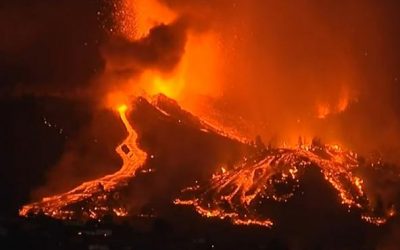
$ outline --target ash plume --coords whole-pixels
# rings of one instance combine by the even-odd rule
[[[69,135],[63,146],[65,151],[60,157],[59,162],[49,168],[45,176],[46,184],[32,193],[36,198],[66,190],[79,183],[114,171],[119,161],[114,152],[114,147],[123,136],[123,128],[114,122],[115,116],[111,111],[106,111],[101,103],[107,90],[121,86],[114,82],[116,78],[126,82],[129,78],[139,76],[146,68],[167,72],[175,67],[184,51],[186,35],[186,21],[181,18],[170,24],[160,24],[151,29],[148,35],[133,42],[112,32],[113,24],[112,17],[115,9],[109,1],[84,2],[78,1],[61,1],[56,4],[49,1],[34,2],[18,1],[4,4],[1,9],[0,30],[9,35],[0,38],[0,51],[3,55],[0,59],[0,64],[4,70],[0,74],[3,82],[1,96],[13,98],[20,98],[26,96],[33,96],[39,100],[45,98],[66,99],[73,103],[82,103],[89,111],[82,114],[65,114],[69,116],[86,116],[78,128]],[[68,122],[68,118],[59,118],[56,122],[62,129]],[[112,133],[105,132],[103,124],[111,124],[114,128]],[[59,181],[59,176],[64,176],[64,181]]]
[[[186,100],[196,100],[194,107],[204,105],[207,113],[214,113],[229,126],[238,127],[242,124],[249,137],[260,135],[268,142],[275,140],[277,145],[298,141],[299,136],[309,139],[318,136],[328,143],[339,143],[355,151],[367,155],[374,150],[387,161],[399,163],[400,143],[399,63],[400,65],[398,4],[393,1],[371,1],[338,3],[331,1],[322,1],[222,0],[211,1],[193,0],[158,0],[161,4],[176,15],[175,21],[155,23],[144,36],[133,40],[114,31],[114,1],[99,0],[91,1],[73,0],[49,1],[7,0],[0,4],[0,32],[7,35],[0,37],[0,99],[5,112],[3,147],[6,157],[4,166],[10,166],[1,175],[5,183],[1,190],[8,190],[9,178],[21,183],[28,179],[26,186],[17,184],[20,193],[33,192],[34,198],[65,191],[82,182],[114,172],[121,165],[113,149],[124,136],[123,128],[112,111],[107,110],[102,103],[104,96],[112,90],[120,90],[134,94],[149,83],[139,79],[148,70],[163,74],[173,74],[187,52],[190,34],[213,34],[210,52],[219,51],[210,64],[200,61],[202,73],[191,71],[182,91]],[[399,197],[397,172],[391,173],[386,166],[376,172],[361,172],[361,176],[369,176],[365,187],[373,197],[369,197],[374,207],[392,207]],[[176,164],[174,159],[167,163],[155,162],[166,166],[159,178],[160,182],[148,192],[158,197],[170,184],[182,179],[168,171]],[[45,120],[46,127],[57,128],[53,132],[61,142],[60,149],[50,148],[46,143],[46,131],[35,137],[36,128],[42,126]],[[390,249],[398,234],[398,221],[394,221],[388,239],[381,245]],[[35,119],[23,119],[30,109]],[[70,111],[62,107],[73,104],[79,107]],[[148,200],[150,195],[139,193],[140,200]],[[202,78],[203,72],[210,72],[211,77]],[[54,159],[43,161],[49,155],[55,155]],[[18,143],[10,151],[9,144]],[[67,102],[59,105],[54,99]],[[166,154],[163,148],[155,153]],[[23,178],[18,172],[29,173]],[[207,52],[200,47],[198,54]],[[217,158],[224,154],[214,152]],[[21,200],[29,200],[26,194]],[[23,166],[16,171],[14,166]],[[135,86],[132,91],[127,85]]]
[[[168,71],[173,69],[178,64],[183,53],[186,40],[186,26],[184,19],[180,19],[170,24],[161,24],[152,28],[147,36],[138,40],[130,41],[123,37],[113,38],[103,47],[104,55],[107,60],[107,62],[115,72],[127,72],[138,73],[146,69],[155,69],[163,71]]]
[[[187,25],[183,17],[174,22],[156,25],[149,32],[147,36],[132,42],[116,33],[114,17],[115,7],[112,1],[60,1],[56,3],[51,1],[6,1],[0,5],[0,30],[5,36],[0,37],[0,79],[1,83],[0,96],[6,104],[32,98],[39,105],[38,115],[44,120],[55,117],[51,122],[52,126],[57,125],[62,142],[58,160],[40,167],[46,169],[37,180],[33,181],[38,188],[28,188],[34,189],[32,196],[36,199],[43,196],[67,190],[83,181],[92,179],[115,171],[119,164],[119,160],[114,151],[115,146],[123,137],[123,127],[116,121],[113,111],[106,110],[102,104],[105,92],[112,88],[121,86],[115,81],[116,77],[122,81],[139,76],[144,70],[149,69],[165,72],[171,71],[179,61],[184,51]],[[81,110],[65,113],[64,118],[57,115],[58,110],[63,110],[67,104],[75,106],[81,105]],[[68,129],[70,121],[78,121],[72,131]],[[113,127],[112,132],[106,132],[104,125]],[[10,141],[15,141],[16,135],[11,134]],[[59,176],[65,176],[61,182]]]
[[[394,47],[399,40],[399,27],[395,24],[400,20],[393,10],[399,7],[393,0],[377,3],[373,1],[339,3],[315,1],[278,2],[274,1],[201,1],[161,0],[165,4],[179,13],[191,16],[193,26],[219,34],[223,49],[223,59],[218,62],[224,66],[218,73],[225,76],[214,83],[222,87],[223,97],[216,97],[214,107],[225,117],[230,113],[247,121],[247,127],[251,135],[260,134],[267,139],[276,137],[280,144],[297,142],[298,135],[311,139],[316,135],[328,142],[341,143],[348,147],[367,154],[377,150],[391,161],[398,161],[400,132],[398,95],[399,77],[398,66],[399,50]]]

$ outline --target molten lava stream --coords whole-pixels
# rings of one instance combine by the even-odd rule
[[[118,107],[119,115],[126,128],[128,135],[122,143],[116,147],[116,151],[123,160],[123,164],[120,170],[112,174],[103,177],[99,179],[82,183],[81,185],[66,193],[43,198],[42,201],[26,205],[18,212],[22,216],[27,216],[32,213],[33,214],[43,213],[54,218],[65,219],[70,219],[74,217],[74,209],[68,210],[68,206],[78,203],[87,199],[91,199],[93,205],[87,209],[87,216],[93,218],[99,218],[103,214],[111,212],[111,209],[106,206],[99,205],[103,201],[107,200],[111,192],[124,185],[126,185],[128,180],[133,177],[138,169],[143,166],[147,158],[147,154],[138,147],[136,143],[137,138],[137,134],[129,122],[126,116],[128,107],[125,104]],[[128,214],[123,208],[115,207],[112,210],[115,215],[120,216]],[[81,210],[85,210],[82,206]]]
[[[354,208],[361,212],[361,218],[365,221],[379,226],[396,214],[396,210],[392,208],[383,215],[375,215],[373,206],[363,186],[363,180],[355,175],[355,170],[361,167],[357,154],[342,149],[336,145],[312,145],[305,147],[300,147],[296,149],[283,148],[277,149],[265,149],[259,153],[246,158],[231,169],[220,171],[214,174],[212,179],[207,182],[182,190],[182,197],[174,200],[175,205],[193,206],[200,215],[207,217],[214,217],[222,219],[229,218],[234,224],[245,225],[256,225],[269,227],[273,226],[273,221],[263,216],[258,210],[265,200],[272,200],[278,202],[285,202],[295,195],[296,191],[299,187],[300,179],[304,174],[306,169],[312,167],[319,168],[325,179],[337,192],[341,203],[349,209]],[[287,188],[279,191],[283,184]]]

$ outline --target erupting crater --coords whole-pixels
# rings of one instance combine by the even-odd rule
[[[131,108],[123,104],[116,109],[127,131],[127,136],[123,142],[115,148],[124,163],[119,171],[96,180],[86,182],[66,193],[44,198],[40,201],[21,207],[20,216],[26,216],[43,213],[48,216],[60,219],[97,219],[107,215],[122,216],[133,215],[118,198],[120,191],[136,178],[139,168],[147,175],[155,171],[162,171],[162,166],[155,166],[155,170],[149,167],[148,160],[154,156],[138,147],[138,133],[131,124],[129,113],[136,112],[144,112],[145,107],[151,109],[154,114],[151,119],[158,119],[168,124],[177,124],[176,128],[185,131],[191,129],[198,132],[198,136],[206,137],[211,135],[225,141],[217,147],[234,144],[240,151],[226,151],[235,156],[214,166],[201,166],[210,171],[201,175],[195,170],[193,176],[194,184],[188,187],[186,182],[180,186],[170,182],[175,198],[168,201],[176,205],[195,207],[196,212],[205,217],[213,217],[230,220],[236,225],[256,225],[270,227],[274,225],[274,220],[263,212],[268,212],[268,202],[285,203],[298,194],[302,178],[309,167],[319,170],[324,179],[337,193],[342,206],[359,211],[362,219],[376,225],[380,225],[396,214],[396,206],[392,205],[378,212],[371,201],[363,179],[358,173],[359,168],[373,168],[374,162],[362,160],[356,153],[345,150],[336,145],[325,145],[316,140],[310,145],[300,145],[295,148],[281,148],[265,147],[260,138],[253,142],[238,139],[225,132],[224,128],[217,128],[184,110],[173,100],[161,94],[150,101],[142,97],[137,98]]]

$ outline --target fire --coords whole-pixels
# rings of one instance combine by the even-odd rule
[[[197,108],[196,103],[191,99],[195,99],[199,96],[210,96],[214,97],[219,96],[221,91],[218,82],[218,68],[220,52],[218,46],[219,43],[217,34],[213,33],[200,34],[190,33],[186,44],[184,53],[179,64],[172,72],[164,73],[152,70],[145,71],[139,79],[143,84],[145,92],[151,95],[163,94],[178,101],[183,105],[195,109]]]
[[[326,117],[330,112],[330,111],[329,107],[325,104],[319,104],[317,107],[317,116],[320,120],[321,119],[327,118]]]
[[[123,36],[133,41],[140,39],[146,36],[153,27],[162,24],[168,24],[172,22],[177,18],[176,14],[158,1],[156,0],[123,0],[117,11],[116,20],[118,29]],[[175,69],[173,73],[165,74],[155,70],[147,70],[137,79],[129,79],[122,85],[127,90],[122,93],[122,98],[126,98],[126,95],[137,92],[137,85],[147,93],[151,95],[162,93],[172,98],[177,98],[179,95],[184,83],[182,73]]]
[[[121,113],[119,109],[123,109],[121,111],[126,111],[127,107],[125,103],[129,103],[131,101],[132,97],[122,90],[113,90],[106,94],[106,95],[104,99],[104,105],[107,109],[112,110],[114,110],[120,113]],[[126,106],[126,109],[124,110],[124,106]]]
[[[214,31],[205,31],[188,30],[186,36],[186,40],[183,53],[178,64],[173,68],[166,72],[162,70],[150,68],[145,69],[137,75],[124,77],[123,79],[111,79],[112,86],[118,86],[118,88],[109,90],[106,95],[106,107],[111,108],[118,104],[115,100],[124,100],[125,103],[131,99],[130,94],[135,93],[152,96],[159,94],[163,94],[178,101],[183,106],[198,113],[202,111],[199,106],[197,100],[205,96],[212,97],[220,96],[222,94],[220,78],[221,65],[223,64],[223,53],[222,55],[223,44],[218,33]],[[132,41],[138,41],[148,35],[150,30],[156,26],[161,24],[168,25],[176,21],[178,17],[176,13],[163,4],[156,0],[123,0],[117,7],[115,18],[118,33],[124,37]],[[107,61],[107,68],[113,69],[112,62]]]
[[[152,96],[161,93],[171,98],[177,99],[180,97],[185,84],[185,79],[183,73],[178,71],[178,69],[173,72],[174,73],[168,74],[162,74],[158,72],[150,71],[150,70],[143,73],[141,77],[140,81],[147,84],[145,92]]]
[[[221,172],[224,173],[226,172],[226,169],[223,167],[221,167]]]
[[[42,212],[49,216],[65,219],[74,217],[86,217],[97,218],[106,212],[112,212],[118,216],[128,214],[125,210],[119,207],[110,209],[105,204],[112,192],[121,186],[125,185],[127,180],[133,177],[137,169],[141,168],[147,158],[147,154],[141,150],[136,144],[137,135],[127,119],[126,114],[130,108],[125,104],[130,102],[139,95],[149,96],[161,93],[167,96],[186,103],[190,105],[194,103],[191,93],[197,95],[218,93],[215,88],[216,84],[215,78],[217,65],[216,61],[219,57],[218,52],[218,39],[215,33],[199,33],[193,32],[188,34],[185,52],[176,68],[169,72],[163,72],[151,69],[146,69],[138,75],[121,79],[108,79],[106,75],[104,81],[109,81],[111,87],[103,97],[103,104],[106,108],[118,111],[120,118],[124,124],[128,134],[125,140],[117,147],[116,151],[123,161],[121,169],[115,173],[96,180],[86,182],[70,191],[63,194],[43,198],[42,201],[24,206],[20,211],[21,215],[26,216],[30,213],[37,213]],[[119,34],[132,41],[137,41],[147,36],[152,28],[161,24],[170,24],[176,20],[177,15],[167,7],[156,0],[123,0],[117,6],[115,17]],[[94,204],[82,209],[85,214],[81,216],[76,215],[73,210],[67,206],[86,199],[91,196]],[[107,62],[106,72],[108,68],[113,69],[113,65]],[[108,194],[103,198],[104,190]]]
[[[254,150],[233,166],[218,166],[208,181],[200,182],[196,181],[195,185],[184,188],[181,192],[181,196],[173,201],[176,205],[192,206],[201,215],[208,218],[230,219],[234,225],[254,225],[268,227],[272,227],[275,221],[263,215],[263,209],[269,209],[263,204],[267,201],[280,202],[286,202],[296,195],[300,187],[301,179],[307,169],[313,167],[319,169],[323,177],[337,192],[340,203],[348,209],[356,209],[361,212],[361,219],[379,226],[398,213],[394,206],[390,208],[382,215],[377,216],[365,190],[365,181],[355,173],[362,166],[373,166],[373,163],[364,163],[360,162],[357,154],[347,150],[336,144],[326,146],[315,140],[311,145],[300,144],[297,148],[267,148],[260,143],[247,145]],[[49,216],[62,219],[81,218],[100,218],[104,215],[112,213],[116,216],[128,216],[128,212],[123,206],[115,205],[113,198],[119,189],[127,184],[127,181],[134,177],[137,170],[143,167],[148,155],[139,148],[136,142],[138,136],[126,116],[129,110],[128,104],[119,104],[116,108],[129,136],[115,149],[124,162],[121,169],[115,173],[93,181],[86,182],[74,189],[66,193],[44,198],[39,202],[24,206],[20,211],[20,215],[25,216],[42,212]],[[203,131],[212,131],[222,136],[226,136],[210,125],[199,120]],[[173,115],[163,111],[162,106],[157,106],[157,102],[153,102],[154,107],[167,116]],[[145,172],[152,173],[151,169],[145,169]],[[162,100],[168,97],[159,96]],[[79,208],[73,207],[82,203]]]
[[[323,102],[317,103],[316,107],[317,111],[317,118],[322,119],[326,118],[329,115],[334,114],[338,114],[344,112],[348,107],[351,101],[356,102],[357,100],[355,96],[354,96],[350,99],[351,97],[348,90],[346,88],[342,89],[341,94],[336,102],[337,103],[331,103]]]
[[[339,113],[344,112],[347,108],[349,104],[349,98],[346,96],[342,97],[339,101],[339,102],[337,106],[337,110]]]
[[[127,105],[123,104],[119,106],[118,107],[117,109],[120,114],[125,114],[128,108]]]
[[[213,126],[206,122],[207,117],[199,121],[206,132],[208,128],[222,136],[234,138],[254,149],[255,153],[248,156],[231,168],[224,166],[217,169],[207,182],[182,189],[182,196],[174,200],[175,205],[192,206],[201,216],[229,219],[236,225],[254,225],[271,227],[275,224],[272,219],[265,217],[259,212],[265,200],[277,202],[286,202],[295,195],[299,187],[300,179],[308,167],[318,167],[323,177],[337,192],[340,202],[349,209],[359,209],[362,213],[362,220],[378,225],[382,224],[397,213],[393,207],[385,216],[375,216],[364,186],[364,181],[354,173],[361,166],[356,153],[344,150],[339,145],[302,145],[296,148],[287,147],[277,148],[261,148],[257,145],[250,144],[247,140],[230,136],[231,132],[221,126]],[[200,96],[219,97],[223,92],[220,85],[221,69],[223,62],[222,43],[218,33],[211,31],[188,31],[183,55],[175,67],[167,72],[151,68],[145,68],[137,75],[119,80],[117,89],[111,89],[104,96],[106,107],[117,111],[126,129],[127,137],[115,150],[124,162],[119,171],[96,180],[86,182],[66,193],[44,198],[38,202],[26,205],[20,211],[20,215],[25,216],[42,212],[49,216],[62,219],[81,218],[98,218],[110,212],[116,216],[127,216],[128,212],[123,206],[109,205],[118,189],[126,185],[129,180],[135,176],[137,170],[143,167],[148,155],[137,146],[138,135],[126,117],[131,108],[126,104],[141,93],[147,97],[161,93],[178,101],[186,107],[206,115],[211,112],[202,110],[197,105],[197,100]],[[116,17],[121,34],[132,41],[138,41],[148,35],[150,30],[157,25],[173,23],[177,18],[176,14],[156,0],[123,0]],[[347,90],[343,92],[340,97],[331,102],[324,100],[315,104],[317,118],[322,119],[345,111],[352,100]],[[72,208],[75,204],[81,205],[80,209]],[[91,203],[82,205],[88,199]],[[152,172],[150,168],[143,172]]]

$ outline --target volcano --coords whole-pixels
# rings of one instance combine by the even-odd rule
[[[232,164],[252,150],[252,146],[230,137],[186,111],[182,110],[176,102],[163,95],[159,95],[149,100],[142,97],[137,98],[132,104],[132,111],[125,115],[128,108],[124,106],[119,107],[118,111],[127,131],[128,135],[124,141],[115,149],[123,160],[123,165],[119,171],[96,180],[86,182],[68,192],[62,194],[44,198],[41,201],[24,206],[20,211],[20,215],[43,214],[60,219],[79,219],[100,218],[105,215],[126,216],[128,212],[121,202],[120,193],[127,186],[134,186],[151,176],[153,182],[158,184],[163,183],[168,186],[163,195],[169,194],[172,198],[174,193],[196,180],[207,179],[216,170],[212,167],[205,168],[201,166],[212,166],[219,162],[226,164]],[[132,128],[130,121],[134,124]]]
[[[259,137],[254,141],[239,138],[224,132],[224,128],[218,128],[205,122],[198,117],[182,109],[177,102],[163,95],[159,95],[148,99],[139,96],[130,106],[118,106],[120,117],[125,126],[128,135],[116,149],[123,161],[123,165],[119,171],[96,180],[86,182],[68,192],[44,198],[41,201],[26,205],[20,211],[20,215],[27,216],[42,214],[59,219],[68,220],[78,220],[99,219],[109,215],[117,217],[134,216],[156,216],[175,205],[193,207],[196,212],[204,217],[211,217],[230,220],[233,224],[272,227],[275,221],[277,207],[281,206],[304,195],[304,187],[311,173],[318,173],[314,177],[331,192],[336,194],[336,201],[342,208],[359,215],[360,219],[378,226],[385,223],[397,213],[398,204],[394,202],[379,206],[371,200],[363,175],[364,171],[377,172],[385,167],[383,163],[365,159],[350,151],[345,150],[336,145],[325,145],[316,139],[309,145],[300,144],[295,148],[280,148],[264,145]],[[315,193],[314,201],[327,194]]]

